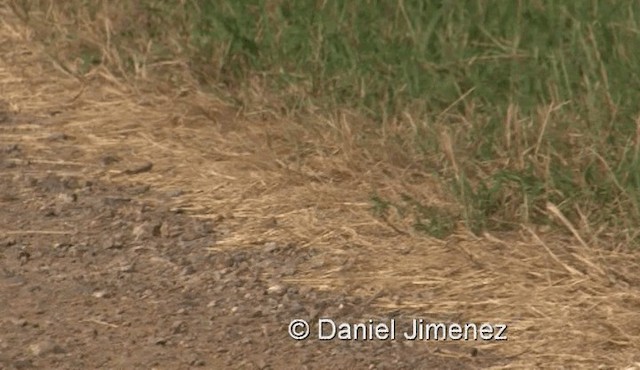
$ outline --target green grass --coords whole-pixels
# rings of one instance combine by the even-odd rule
[[[413,139],[427,157],[435,157],[442,148],[432,139],[442,127],[451,130],[459,166],[457,175],[440,168],[444,179],[457,179],[451,187],[465,206],[464,218],[473,229],[504,227],[520,222],[548,222],[544,203],[551,201],[576,220],[578,208],[590,222],[628,230],[638,225],[640,186],[638,155],[638,106],[640,95],[640,3],[634,1],[579,1],[575,2],[541,1],[359,1],[282,1],[222,1],[198,1],[190,35],[202,62],[218,55],[216,66],[199,63],[200,72],[218,82],[226,75],[233,75],[232,83],[241,84],[252,76],[262,76],[275,91],[292,84],[303,88],[315,103],[332,108],[345,107],[357,109],[380,123],[407,113],[428,123]]]
[[[114,37],[124,55],[135,55],[134,35],[154,39],[157,57],[179,52],[188,56],[191,67],[205,85],[240,91],[257,77],[267,88],[295,108],[310,104],[331,110],[346,107],[360,112],[382,127],[391,120],[419,122],[413,137],[402,139],[411,142],[429,167],[440,175],[463,205],[462,217],[473,230],[509,228],[520,222],[550,223],[544,204],[552,201],[576,224],[583,222],[615,232],[633,244],[640,219],[640,111],[640,2],[634,0],[565,2],[545,0],[519,1],[476,0],[452,1],[389,0],[385,1],[191,0],[183,7],[172,1],[124,2],[146,19],[121,29]],[[445,162],[442,154],[446,148],[440,138],[443,132],[448,133],[453,149]]]
[[[423,113],[439,113],[472,87],[474,97],[483,112],[490,114],[512,102],[529,114],[542,103],[577,99],[581,109],[594,120],[607,117],[610,109],[602,98],[611,100],[625,114],[631,113],[638,95],[628,93],[640,90],[640,78],[637,71],[638,19],[639,3],[632,1],[581,1],[569,4],[551,1],[524,2],[472,1],[449,2],[431,1],[337,1],[327,2],[305,1],[252,1],[239,2],[227,1],[196,1],[191,37],[203,61],[216,54],[223,57],[215,63],[219,72],[231,73],[241,81],[253,73],[263,73],[275,83],[305,85],[312,96],[327,99],[333,103],[366,109],[378,117],[403,111],[409,107],[420,107]]]

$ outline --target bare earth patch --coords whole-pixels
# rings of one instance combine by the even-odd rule
[[[345,116],[329,123],[312,116],[304,125],[257,110],[239,115],[191,85],[161,94],[155,89],[132,89],[99,67],[78,80],[41,51],[29,30],[16,23],[5,7],[0,8],[0,315],[0,369],[75,368],[363,368],[367,369],[584,367],[629,368],[640,361],[640,259],[636,253],[582,244],[572,238],[524,229],[521,234],[472,236],[462,230],[444,241],[413,232],[409,221],[396,214],[384,221],[372,215],[369,197],[374,189],[393,199],[406,191],[430,203],[446,203],[432,178],[418,171],[394,165],[393,159],[384,161],[349,141],[358,127]],[[436,322],[506,323],[508,341],[416,341],[400,340],[341,341],[293,340],[286,331],[290,320],[298,318],[314,323],[321,317],[349,323],[396,320],[404,325],[415,318]]]
[[[364,300],[347,292],[329,293],[285,283],[285,279],[308,267],[309,261],[322,255],[318,250],[274,243],[250,249],[215,249],[216,240],[221,237],[217,223],[172,212],[162,205],[166,200],[145,186],[119,186],[71,175],[60,175],[62,168],[19,162],[27,153],[12,148],[12,154],[2,162],[3,175],[2,188],[11,192],[3,195],[0,217],[3,227],[1,245],[0,297],[2,301],[0,365],[7,369],[46,368],[274,368],[325,368],[333,364],[342,367],[372,365],[376,368],[419,368],[425,364],[458,368],[471,364],[473,360],[445,359],[431,352],[443,347],[381,342],[376,343],[296,342],[286,336],[288,321],[296,317],[312,318],[321,315],[357,322]]]

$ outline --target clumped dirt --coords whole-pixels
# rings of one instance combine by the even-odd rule
[[[208,368],[245,368],[264,369],[303,368],[318,369],[331,368],[411,369],[426,368],[473,368],[489,362],[475,352],[465,354],[443,343],[388,341],[295,341],[288,336],[288,324],[294,317],[312,321],[326,316],[354,323],[373,312],[365,300],[346,291],[338,293],[288,285],[283,279],[293,275],[313,257],[322,253],[318,250],[271,242],[252,249],[216,248],[216,240],[226,232],[223,219],[198,219],[166,206],[173,194],[156,193],[150,186],[143,184],[124,186],[75,175],[64,175],[63,167],[29,162],[29,153],[17,143],[3,147],[0,165],[0,312],[0,369],[161,368],[165,369]],[[51,145],[59,145],[58,160],[71,160],[72,150],[62,141],[54,140]],[[380,312],[377,317],[388,319],[388,314]],[[318,270],[329,266],[316,264]]]

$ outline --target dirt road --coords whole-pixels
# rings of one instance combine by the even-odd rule
[[[358,322],[367,303],[347,292],[336,294],[301,288],[284,283],[282,278],[294,276],[300,268],[309,269],[309,261],[322,253],[317,250],[272,242],[251,249],[217,250],[215,246],[221,232],[215,221],[193,218],[168,209],[163,205],[171,195],[156,193],[146,185],[124,187],[90,178],[64,174],[66,166],[29,162],[30,154],[19,142],[3,149],[0,222],[3,226],[0,283],[1,318],[0,367],[10,369],[164,368],[330,368],[426,368],[441,367],[460,368],[477,362],[470,356],[467,360],[449,359],[434,353],[443,346],[383,341],[354,343],[311,340],[297,342],[287,336],[287,325],[294,317],[310,320],[326,317]],[[57,160],[73,160],[73,149],[63,141],[53,140]],[[319,269],[342,264],[338,259],[314,267]],[[386,314],[380,313],[377,318],[388,320]]]

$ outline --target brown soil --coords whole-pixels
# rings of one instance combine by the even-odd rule
[[[158,80],[131,86],[99,67],[79,77],[46,52],[27,27],[17,22],[0,2],[0,296],[0,369],[183,368],[315,369],[334,368],[380,369],[584,367],[629,368],[640,362],[640,257],[621,248],[584,245],[568,234],[546,234],[523,226],[523,233],[474,236],[462,229],[447,240],[432,239],[411,229],[412,218],[393,213],[383,220],[373,214],[369,200],[373,188],[391,199],[409,192],[423,202],[447,206],[436,182],[420,171],[397,165],[403,158],[384,158],[384,150],[356,146],[352,133],[361,128],[342,116],[330,131],[321,117],[307,117],[304,123],[263,110],[236,112],[188,83],[174,91]],[[507,324],[507,341],[409,341],[400,337],[413,318],[436,322]],[[321,317],[352,324],[396,320],[398,337],[394,340],[318,340],[317,323]],[[296,341],[287,332],[292,319],[307,319],[312,329],[309,339]]]
[[[283,277],[292,276],[310,260],[323,254],[319,250],[274,242],[248,249],[216,250],[215,245],[222,232],[218,222],[190,217],[163,206],[171,195],[156,193],[147,185],[122,186],[80,176],[61,175],[65,167],[29,161],[30,153],[19,143],[3,147],[1,224],[4,230],[1,240],[0,299],[3,305],[1,322],[0,365],[6,369],[161,368],[172,369],[198,367],[213,368],[348,368],[463,368],[467,365],[484,363],[487,359],[447,359],[436,352],[444,346],[418,343],[348,343],[309,341],[296,342],[287,336],[287,323],[294,318],[311,319],[324,316],[357,323],[366,302],[348,292],[326,293],[283,283]],[[55,139],[50,144],[60,160],[73,160],[73,148],[67,141]],[[325,265],[316,264],[316,270],[344,263],[338,259]],[[372,318],[387,316],[382,312]]]

